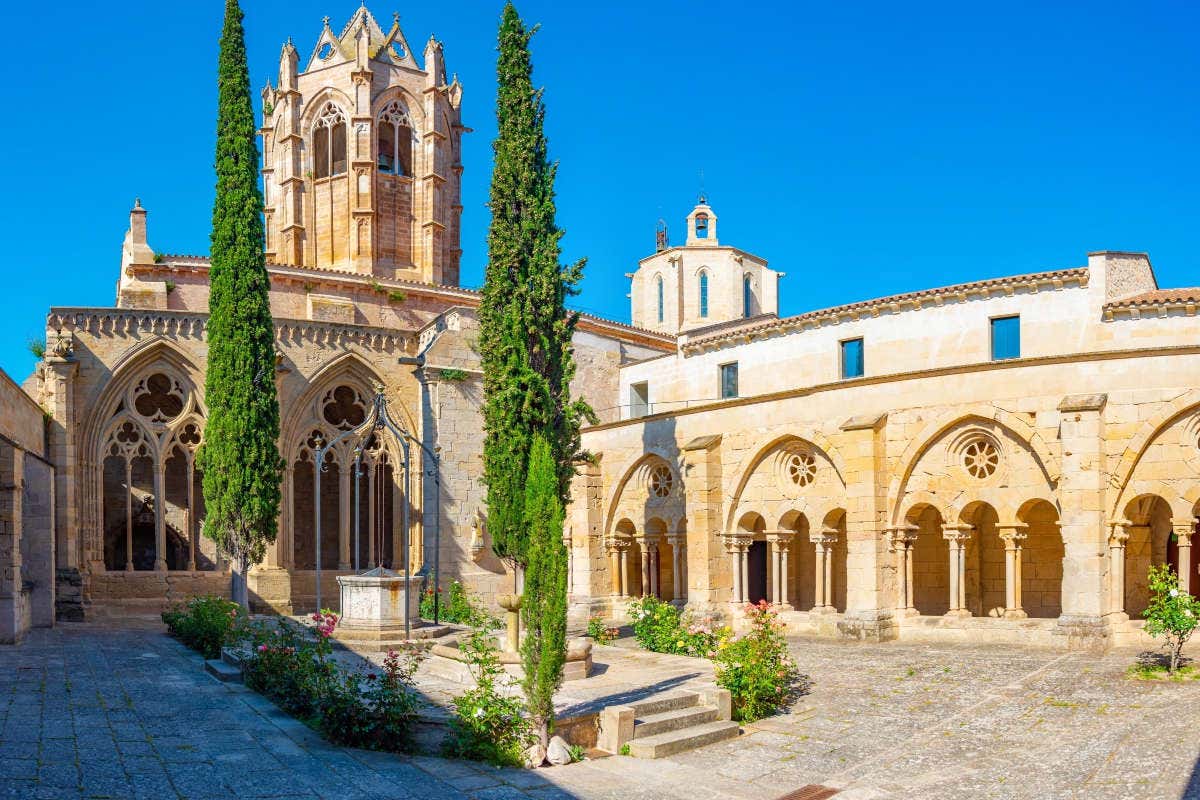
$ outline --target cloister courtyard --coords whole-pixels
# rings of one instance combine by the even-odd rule
[[[242,685],[219,682],[204,671],[202,658],[148,623],[122,623],[120,627],[73,623],[34,631],[21,648],[0,649],[0,796],[15,798],[430,798],[485,800],[516,798],[659,798],[772,800],[811,786],[828,787],[838,799],[911,798],[1200,798],[1200,736],[1200,681],[1172,683],[1133,680],[1126,673],[1138,651],[1117,649],[1103,655],[971,644],[846,644],[793,638],[792,653],[813,683],[788,713],[745,726],[740,738],[652,761],[614,755],[536,771],[510,770],[428,756],[405,756],[337,748]],[[704,661],[654,654],[656,668],[693,670]],[[615,648],[597,648],[597,663],[622,656]]]

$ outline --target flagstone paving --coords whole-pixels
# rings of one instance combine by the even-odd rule
[[[34,632],[22,646],[0,648],[0,798],[443,798],[471,800],[534,798],[718,800],[724,798],[769,800],[814,782],[842,789],[839,800],[883,798],[1200,798],[1200,777],[1192,776],[1200,753],[1200,683],[1154,684],[1131,681],[1123,675],[1134,654],[1126,652],[1095,656],[998,647],[913,644],[857,645],[796,641],[793,647],[814,688],[790,713],[749,727],[740,738],[654,762],[616,756],[537,772],[503,770],[429,757],[403,757],[333,747],[244,687],[221,684],[203,673],[201,659],[154,628],[135,629],[71,625]],[[678,670],[678,663],[655,661],[659,679]]]

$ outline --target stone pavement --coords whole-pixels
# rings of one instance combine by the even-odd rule
[[[1131,652],[1096,656],[996,647],[913,644],[859,645],[796,641],[797,658],[813,679],[814,689],[789,714],[750,726],[741,738],[656,762],[614,757],[540,771],[503,770],[427,757],[412,758],[335,748],[246,688],[220,684],[202,672],[201,659],[154,628],[119,629],[67,624],[51,631],[36,630],[22,646],[0,648],[0,797],[41,798],[441,798],[479,800],[534,798],[713,800],[769,800],[814,782],[843,789],[838,800],[881,798],[1200,798],[1200,778],[1192,777],[1200,748],[1200,684],[1146,684],[1124,678]]]

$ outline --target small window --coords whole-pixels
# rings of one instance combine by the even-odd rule
[[[646,416],[649,412],[648,389],[648,382],[641,382],[630,385],[630,418],[638,418]]]
[[[708,238],[709,226],[709,218],[707,214],[703,213],[698,213],[695,218],[696,238]]]
[[[1000,317],[991,319],[991,360],[1001,360],[1021,358],[1020,321],[1019,315]]]
[[[745,275],[743,279],[743,317],[749,318],[753,313],[753,295],[752,280],[750,275]]]
[[[662,276],[657,276],[655,281],[656,285],[657,305],[657,320],[660,324],[664,322],[665,312],[664,282]]]
[[[708,276],[707,272],[702,272],[699,277],[699,315],[702,319],[708,317]]]
[[[719,367],[720,379],[720,399],[738,398],[738,364],[735,362],[728,364],[724,364]]]
[[[841,376],[844,379],[864,376],[864,362],[863,341],[862,337],[841,342]]]

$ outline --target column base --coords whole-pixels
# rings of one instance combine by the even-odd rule
[[[1003,614],[1003,619],[1028,619],[1028,614],[1023,610],[1018,608],[1016,609],[1006,609]]]
[[[908,607],[897,610],[894,614],[898,617],[905,618],[911,618],[920,616],[920,612],[914,607]]]
[[[858,611],[848,610],[836,623],[838,633],[841,639],[869,642],[882,642],[898,639],[898,629],[891,610],[862,610]]]
[[[954,619],[969,618],[973,616],[972,612],[966,609],[957,609],[946,612],[945,617]]]
[[[1064,614],[1058,618],[1054,634],[1066,637],[1066,649],[1099,652],[1105,651],[1112,645],[1112,627],[1128,620],[1128,616],[1121,612],[1102,616],[1070,615]]]

